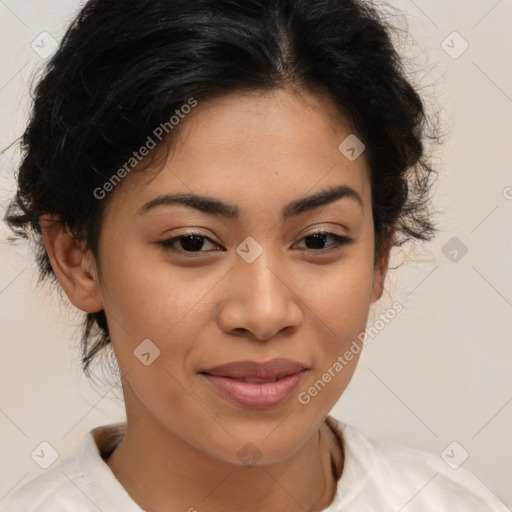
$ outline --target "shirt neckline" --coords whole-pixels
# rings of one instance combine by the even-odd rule
[[[88,476],[92,500],[100,509],[109,510],[123,510],[123,512],[144,512],[142,508],[135,502],[112,472],[105,459],[109,457],[124,437],[126,430],[126,422],[122,421],[96,427],[87,434],[80,455],[80,462],[83,473]],[[341,447],[343,455],[343,465],[341,471],[341,476],[337,479],[335,495],[331,504],[319,512],[337,512],[353,486],[357,473],[354,463],[352,451],[347,440],[347,425],[329,415],[325,421],[334,433]]]

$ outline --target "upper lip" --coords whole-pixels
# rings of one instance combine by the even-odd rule
[[[247,360],[234,362],[221,365],[205,370],[199,373],[205,373],[214,376],[218,376],[242,379],[247,378],[273,379],[278,378],[283,378],[287,376],[292,375],[307,369],[304,364],[295,361],[279,358],[263,362],[259,362]]]

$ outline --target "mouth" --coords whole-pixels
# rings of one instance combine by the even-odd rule
[[[199,372],[214,376],[226,377],[243,380],[244,379],[250,379],[262,381],[274,381],[297,373],[306,369],[306,365],[299,362],[281,358],[263,362],[250,361],[248,360],[224,364]]]
[[[232,402],[247,408],[256,408],[260,409],[273,407],[285,401],[293,392],[308,369],[304,364],[286,359],[275,359],[264,363],[260,363],[253,361],[240,361],[218,366],[199,372],[217,392]]]
[[[271,379],[264,379],[253,377],[255,378],[236,378],[236,380],[247,383],[255,383],[259,384],[263,383],[274,382],[278,380],[280,380],[289,375],[285,375]],[[225,377],[228,378],[234,378],[232,377]]]

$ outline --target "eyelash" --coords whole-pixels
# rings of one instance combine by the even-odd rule
[[[180,252],[188,257],[198,257],[201,253],[208,252],[203,250],[195,251],[187,251],[173,247],[174,243],[182,239],[190,238],[195,236],[208,241],[215,245],[216,243],[206,236],[196,232],[190,232],[157,243],[165,248],[164,249],[175,252]],[[325,252],[333,249],[333,247],[339,247],[351,244],[354,240],[351,238],[339,235],[326,231],[318,230],[306,236],[299,241],[301,241],[314,236],[328,236],[334,239],[335,243],[329,247],[318,249],[304,249],[308,252],[317,253]]]

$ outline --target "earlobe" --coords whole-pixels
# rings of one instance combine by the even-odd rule
[[[376,263],[374,267],[374,273],[371,303],[378,301],[381,297],[383,293],[385,281],[389,264],[391,250],[392,248],[392,236],[388,237],[388,242],[385,248],[384,252],[380,258]]]
[[[384,288],[385,277],[386,273],[386,269],[383,269],[380,265],[375,268],[374,275],[374,279],[373,284],[371,301],[372,303],[377,301],[381,298]]]
[[[40,224],[45,246],[54,272],[62,287],[72,304],[83,311],[91,313],[101,311],[103,307],[97,275],[93,256],[88,252],[84,251],[85,242],[75,239],[63,225],[58,217],[44,214],[40,218]]]

